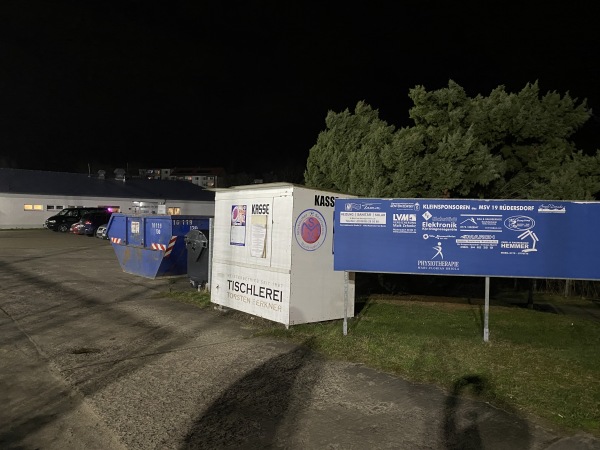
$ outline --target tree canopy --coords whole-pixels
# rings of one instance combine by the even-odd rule
[[[408,115],[415,125],[397,128],[381,119],[377,110],[361,100],[353,111],[329,112],[325,118],[326,129],[320,133],[315,144],[310,150],[304,177],[307,186],[338,191],[358,196],[373,197],[438,198],[443,196],[470,198],[556,199],[593,200],[600,191],[600,150],[591,156],[577,149],[572,139],[574,133],[592,116],[584,101],[552,91],[540,96],[538,83],[529,83],[518,93],[509,93],[500,85],[487,96],[469,97],[461,86],[450,79],[447,87],[432,92],[419,85],[408,92],[414,104]]]

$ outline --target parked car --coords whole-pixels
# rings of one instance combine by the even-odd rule
[[[108,240],[109,238],[107,233],[108,223],[106,223],[99,226],[96,231],[96,237],[101,239]]]
[[[91,236],[95,236],[97,229],[102,225],[108,223],[112,213],[107,211],[102,211],[100,212],[93,212],[87,213],[82,216],[80,220],[71,226],[70,231],[75,234]]]
[[[84,214],[91,212],[107,212],[107,208],[93,207],[76,207],[72,208],[64,208],[59,213],[48,218],[44,223],[44,227],[53,231],[64,232],[69,232],[72,224],[78,222]]]
[[[83,226],[81,222],[80,223],[79,221],[74,223],[70,226],[69,233],[76,234],[84,234],[80,232],[80,231],[82,227]]]

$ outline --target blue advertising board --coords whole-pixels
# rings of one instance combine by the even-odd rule
[[[504,277],[553,278],[600,280],[600,233],[596,228],[600,223],[600,202],[505,200],[419,199],[379,199],[375,198],[347,199],[336,199],[334,214],[334,270],[363,272]]]

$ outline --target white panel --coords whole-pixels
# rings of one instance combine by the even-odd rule
[[[291,267],[291,243],[293,234],[291,221],[293,206],[293,198],[291,194],[285,196],[273,198],[272,233],[272,248],[271,267],[275,268],[286,269],[288,272]]]
[[[337,319],[344,317],[344,273],[333,271],[333,231],[334,197],[341,196],[331,192],[301,188],[297,188],[294,192],[294,208],[292,220],[294,224],[294,238],[292,242],[292,299],[290,307],[290,324],[296,324]],[[312,220],[315,227],[318,221],[321,228],[321,235],[326,235],[322,241],[318,239],[311,244],[316,237],[316,232],[310,235],[310,227],[305,229],[309,235],[302,236],[302,221]],[[348,298],[347,317],[354,317],[354,289],[353,276],[348,287]]]
[[[211,302],[223,306],[280,323],[289,325],[290,283],[290,274],[256,267],[244,267],[237,264],[226,264],[214,262],[212,270]]]

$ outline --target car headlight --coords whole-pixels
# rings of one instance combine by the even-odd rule
[[[47,223],[54,223],[57,221],[55,220],[47,220]]]

